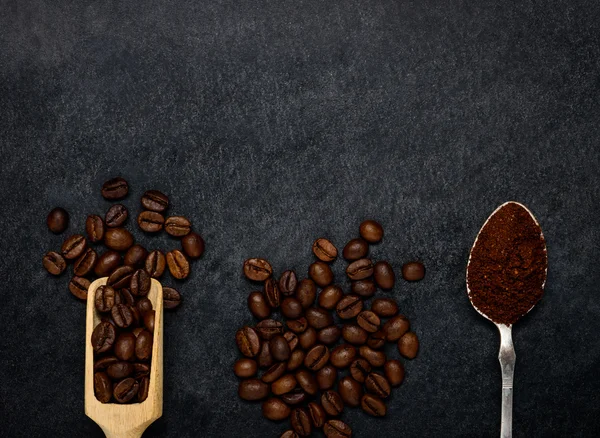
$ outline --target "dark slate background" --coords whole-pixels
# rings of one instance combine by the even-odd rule
[[[122,174],[131,182],[131,192],[125,204],[137,215],[140,195],[147,189],[160,189],[172,197],[171,213],[188,215],[207,241],[207,252],[185,284],[163,279],[180,289],[186,301],[177,312],[165,315],[165,400],[163,417],[147,430],[145,437],[275,437],[287,428],[261,418],[260,405],[240,401],[231,367],[238,354],[233,339],[237,327],[252,322],[245,299],[253,287],[241,275],[242,260],[255,255],[270,259],[278,274],[290,267],[304,275],[312,258],[310,247],[315,237],[328,236],[339,246],[356,235],[360,221],[373,217],[385,225],[385,241],[372,249],[373,259],[388,258],[397,271],[405,260],[422,259],[429,270],[420,284],[399,282],[392,293],[422,339],[420,357],[406,365],[407,379],[390,401],[388,418],[374,420],[354,409],[343,413],[358,437],[498,436],[500,417],[500,371],[497,361],[498,333],[469,306],[463,278],[469,249],[486,216],[505,200],[519,200],[531,208],[543,227],[550,251],[546,297],[513,330],[517,353],[514,429],[517,437],[593,436],[600,431],[600,315],[598,262],[600,181],[600,4],[595,1],[291,1],[238,0],[114,2],[0,1],[0,119],[2,232],[0,330],[0,435],[8,437],[102,436],[100,429],[83,413],[84,306],[66,291],[69,274],[53,279],[40,267],[43,253],[59,247],[64,236],[54,236],[45,228],[45,215],[57,204],[71,212],[70,233],[82,230],[87,213],[103,213],[109,205],[98,193],[103,180]],[[178,245],[166,236],[151,239],[136,230],[136,239],[151,248],[167,249]],[[344,262],[335,264],[336,280],[343,283]]]

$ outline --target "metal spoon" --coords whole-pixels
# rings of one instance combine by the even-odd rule
[[[532,219],[539,228],[539,223],[531,212],[523,205],[517,202],[509,201],[499,206],[488,218],[482,227],[474,243],[469,256],[469,261],[467,265],[467,292],[472,305],[478,313],[495,324],[499,331],[500,335],[500,346],[498,358],[500,363],[502,375],[502,391],[501,438],[512,438],[513,387],[514,370],[516,359],[516,355],[512,340],[512,325],[500,324],[494,322],[486,315],[476,307],[471,298],[471,293],[468,282],[468,272],[472,253],[481,232],[488,222],[497,212],[508,204],[516,204],[528,212]],[[542,287],[544,289],[546,278],[547,266]],[[528,313],[536,305],[534,305],[525,313]],[[540,234],[543,239],[543,234],[540,226]]]

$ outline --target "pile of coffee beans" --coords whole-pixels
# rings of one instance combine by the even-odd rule
[[[343,438],[352,436],[351,427],[337,418],[346,407],[359,407],[368,414],[377,417],[386,416],[386,399],[390,397],[392,389],[403,382],[405,370],[402,361],[388,358],[382,349],[387,342],[396,343],[398,352],[406,359],[415,359],[419,348],[418,336],[411,331],[408,318],[400,314],[398,304],[392,298],[378,298],[371,301],[378,288],[388,291],[395,286],[395,272],[387,261],[374,262],[368,258],[369,244],[379,243],[383,236],[383,227],[371,219],[360,224],[360,237],[349,241],[341,253],[348,263],[346,273],[351,282],[350,293],[344,293],[342,287],[335,284],[330,264],[338,257],[338,250],[329,239],[319,238],[313,243],[312,250],[317,259],[308,269],[308,278],[299,280],[293,270],[285,271],[277,281],[273,276],[273,268],[268,261],[256,257],[244,261],[243,272],[249,280],[263,283],[262,291],[252,291],[248,297],[249,311],[260,321],[253,326],[244,326],[236,332],[236,343],[243,356],[234,365],[234,374],[240,378],[238,393],[243,400],[262,401],[262,416],[274,421],[290,419],[291,429],[281,434],[282,438],[309,436],[316,429],[321,429],[328,438]],[[403,266],[403,277],[410,282],[424,278],[424,268],[420,262],[410,262]],[[273,312],[280,312],[281,320],[273,318]]]

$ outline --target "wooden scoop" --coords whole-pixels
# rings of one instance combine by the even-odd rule
[[[106,284],[107,277],[98,279],[91,284],[88,290],[86,325],[85,394],[85,413],[102,428],[107,438],[137,438],[141,437],[146,428],[162,415],[163,401],[163,294],[162,287],[158,281],[152,278],[151,287],[147,297],[152,302],[155,313],[155,322],[148,398],[142,403],[125,404],[111,403],[104,404],[96,399],[94,391],[94,361],[91,337],[94,328],[100,321],[100,316],[95,308],[94,302],[95,292],[98,287]]]

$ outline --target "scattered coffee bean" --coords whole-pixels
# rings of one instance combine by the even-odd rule
[[[377,243],[382,239],[383,235],[383,229],[381,225],[377,222],[373,220],[366,220],[360,224],[359,230],[361,237],[370,243]]]
[[[280,421],[290,416],[291,410],[283,401],[278,398],[273,397],[263,402],[262,407],[262,412],[264,417],[270,420],[275,421]]]
[[[81,300],[87,300],[87,293],[90,285],[90,281],[84,277],[74,276],[71,280],[69,284],[69,291],[77,298]]]
[[[149,274],[153,278],[160,278],[162,275],[166,266],[166,259],[164,255],[160,250],[154,250],[149,253],[147,258],[145,262],[145,269]]]
[[[239,397],[245,400],[252,401],[260,400],[266,398],[269,393],[269,386],[265,383],[258,379],[249,379],[239,382],[238,393]]]
[[[107,247],[116,251],[125,251],[131,247],[134,244],[133,237],[129,231],[124,228],[112,228],[105,231],[104,242]]]
[[[286,363],[276,363],[269,368],[262,376],[262,381],[266,383],[271,383],[277,380],[283,375],[286,370]],[[265,345],[269,345],[266,342]]]
[[[278,284],[272,277],[265,280],[264,287],[264,295],[266,302],[270,308],[276,309],[280,306],[281,302],[281,295]]]
[[[370,415],[378,417],[383,417],[386,413],[386,406],[384,402],[379,397],[369,394],[364,394],[361,400],[361,406],[363,410]]]
[[[328,364],[319,370],[316,375],[318,384],[320,390],[325,390],[330,389],[334,386],[337,379],[337,369],[332,365]]]
[[[242,358],[237,360],[234,366],[234,372],[237,377],[246,378],[251,377],[256,375],[258,368],[258,366],[255,360],[246,358]]]
[[[326,413],[320,404],[313,402],[309,402],[307,407],[310,418],[312,423],[314,427],[319,428],[323,427],[325,423],[326,419]]]
[[[306,309],[314,304],[316,298],[317,292],[316,286],[314,282],[309,279],[304,279],[297,288],[295,295],[302,305],[303,309]]]
[[[351,377],[347,376],[340,380],[338,387],[338,391],[345,405],[353,407],[356,407],[360,405],[361,400],[363,393],[362,385]]]
[[[397,303],[393,299],[385,298],[378,298],[373,301],[371,305],[371,310],[379,316],[382,317],[391,317],[397,314],[399,309]]]
[[[369,246],[365,240],[361,238],[357,238],[349,241],[346,245],[343,250],[343,256],[346,260],[350,261],[354,261],[363,258],[368,254]]]
[[[379,330],[370,335],[367,341],[367,345],[371,348],[374,349],[378,349],[382,348],[385,344],[386,339],[383,330]]]
[[[292,332],[285,332],[283,336],[287,342],[290,349],[290,351],[294,351],[298,344],[298,338],[296,334]]]
[[[283,273],[280,278],[279,283],[279,289],[281,293],[285,296],[289,296],[294,294],[298,285],[297,277],[294,271],[288,270]],[[312,280],[302,280],[304,281],[308,281],[312,282]],[[316,294],[316,288],[315,291]]]
[[[362,345],[366,343],[368,339],[368,333],[363,328],[356,325],[348,324],[350,325],[344,325],[342,329],[342,337],[348,342],[355,345]]]
[[[341,335],[341,329],[335,325],[331,325],[333,326],[326,327],[320,330],[317,335],[318,342],[327,345],[331,345],[337,342]]]
[[[309,307],[305,312],[305,316],[310,326],[316,329],[321,329],[329,326],[333,324],[333,318],[331,314],[325,310],[320,308],[314,307]]]
[[[349,366],[356,359],[357,355],[356,348],[349,344],[341,344],[332,350],[330,354],[330,360],[331,364],[338,368],[345,368]]]
[[[318,392],[319,387],[316,379],[313,374],[306,370],[301,370],[296,373],[296,380],[303,391],[305,391],[307,394],[314,395]]]
[[[126,180],[120,177],[116,177],[105,182],[102,187],[101,193],[104,198],[108,200],[119,200],[124,198],[127,196],[129,188]]]
[[[370,259],[363,258],[353,262],[347,267],[346,272],[348,276],[351,280],[362,280],[369,277],[373,276],[373,265]]]
[[[397,315],[386,322],[383,327],[383,331],[386,337],[386,341],[393,342],[399,340],[404,334],[410,330],[410,323],[406,317],[402,315]]]
[[[98,259],[95,266],[94,271],[95,275],[99,277],[103,277],[108,276],[117,268],[122,264],[122,259],[120,254],[115,251],[109,250],[102,254]]]
[[[104,234],[105,230],[104,223],[101,217],[97,215],[88,215],[86,222],[86,232],[90,241],[94,243],[99,242],[104,238]]]
[[[353,379],[361,383],[364,383],[372,368],[369,362],[366,359],[360,358],[352,362],[350,366],[350,373]]]
[[[288,320],[287,319],[286,324],[289,329],[295,333],[299,334],[304,332],[307,328],[308,327],[308,323],[307,318],[303,317],[296,320]]]
[[[291,391],[296,387],[297,383],[296,379],[292,374],[288,374],[281,377],[277,380],[271,384],[271,391],[276,395],[280,395],[285,394]]]
[[[324,287],[332,283],[333,279],[333,273],[329,265],[321,261],[317,261],[310,265],[309,270],[309,275],[312,280],[320,287]]]
[[[87,244],[84,236],[77,234],[71,236],[64,241],[61,248],[61,252],[63,257],[68,260],[76,259],[82,255],[87,246]]]
[[[267,341],[277,335],[283,335],[284,330],[283,325],[280,321],[270,319],[266,319],[261,321],[255,326],[255,330],[262,339]]]
[[[328,415],[332,416],[336,416],[342,413],[344,406],[343,400],[342,399],[338,392],[331,390],[327,390],[322,394],[321,399],[321,404]]]
[[[346,424],[339,420],[333,419],[326,422],[323,428],[324,433],[327,438],[350,438],[352,435],[352,431],[350,427]]]
[[[194,232],[191,232],[182,238],[182,247],[183,251],[189,258],[194,259],[200,258],[203,254],[205,249],[205,243],[202,237],[198,234]]]
[[[370,333],[374,333],[379,329],[380,321],[379,317],[373,312],[368,310],[364,310],[358,314],[357,318],[357,322],[359,326],[365,330]]]
[[[181,251],[177,250],[173,250],[168,252],[166,256],[167,265],[172,276],[177,279],[185,279],[189,275],[190,271],[190,267],[188,261]]]
[[[289,359],[291,352],[289,345],[286,339],[281,335],[275,335],[269,342],[271,353],[276,361],[286,361]]]
[[[347,295],[339,301],[336,307],[336,311],[339,317],[343,319],[350,319],[355,317],[361,312],[363,307],[363,303],[359,296],[353,295]]]
[[[125,222],[128,216],[128,210],[124,205],[120,204],[116,204],[111,206],[107,212],[105,216],[105,221],[106,226],[113,228],[122,226]]]
[[[418,353],[419,347],[419,341],[416,333],[412,332],[406,332],[398,341],[398,350],[402,356],[408,359],[414,359]]]
[[[56,207],[50,211],[47,217],[47,225],[50,231],[56,234],[59,234],[65,231],[68,226],[69,220],[69,216],[68,212],[64,209],[60,207]]]
[[[258,258],[253,258],[245,261],[243,269],[245,276],[249,279],[253,281],[264,281],[272,275],[273,271],[271,265],[266,260]]]
[[[302,304],[298,299],[291,297],[286,297],[281,304],[281,311],[284,316],[291,319],[296,319],[302,316],[303,310]]]
[[[246,326],[238,330],[236,334],[236,341],[239,349],[242,354],[247,357],[253,357],[257,355],[259,351],[260,347],[260,340],[255,330],[250,327]]]
[[[124,264],[136,268],[140,268],[144,267],[145,261],[148,255],[148,251],[142,246],[138,244],[132,245],[132,247],[128,249],[124,257]]]
[[[374,295],[376,291],[376,286],[374,281],[370,279],[365,279],[363,280],[353,281],[351,285],[351,293],[364,297],[370,297]]]
[[[375,350],[365,345],[359,348],[359,354],[364,358],[374,367],[379,367],[383,366],[386,360],[386,356],[384,352]]]
[[[163,229],[163,227],[165,220],[163,215],[157,212],[151,211],[142,211],[138,216],[137,221],[139,228],[148,233],[154,233],[158,232]]]
[[[390,395],[391,391],[391,387],[387,380],[383,375],[376,373],[370,373],[365,380],[365,384],[367,391],[371,392],[381,398],[386,398]]]
[[[271,310],[262,292],[256,291],[249,294],[248,299],[248,306],[251,312],[255,317],[259,319],[264,319],[269,317]]]
[[[377,284],[381,289],[388,290],[392,289],[395,283],[395,275],[391,266],[388,262],[384,261],[378,261],[374,266],[373,273],[375,280]]]
[[[316,330],[312,327],[308,327],[305,331],[298,336],[299,342],[301,346],[304,350],[308,350],[316,344],[318,335]]]
[[[190,233],[191,229],[191,222],[186,218],[182,216],[171,216],[165,220],[164,225],[165,231],[170,235],[176,237],[181,237],[185,236]]]
[[[169,200],[167,196],[157,190],[149,190],[144,193],[141,199],[141,205],[146,209],[152,211],[159,212],[159,213],[163,212],[167,209],[169,204]]]
[[[303,392],[300,388],[297,387],[291,391],[280,396],[281,400],[288,405],[293,406],[303,403],[307,399],[307,394]]]
[[[418,262],[410,262],[403,265],[402,270],[402,275],[405,280],[410,281],[418,281],[424,278],[425,273],[425,269],[422,263]]]
[[[322,307],[329,310],[334,309],[343,296],[343,292],[340,286],[334,285],[329,285],[323,289],[319,295],[318,304]]]
[[[300,436],[308,436],[312,433],[312,428],[311,421],[309,415],[305,409],[301,408],[297,408],[292,411],[290,419],[292,427],[296,433]]]
[[[290,358],[287,363],[287,370],[289,371],[293,371],[297,369],[303,365],[306,353],[302,350],[301,349],[297,349],[292,351]]]
[[[106,285],[101,285],[96,289],[95,294],[94,301],[96,310],[101,313],[106,313],[111,311],[114,305],[119,304],[120,300],[117,293],[113,287]]]
[[[63,256],[54,251],[50,251],[45,254],[43,258],[43,266],[50,274],[54,275],[58,275],[62,274],[65,270],[67,265],[65,260]]]
[[[387,360],[384,366],[385,375],[390,385],[395,387],[400,385],[403,381],[405,372],[403,364],[397,360]]]
[[[326,346],[322,345],[317,345],[312,348],[307,352],[304,363],[306,368],[313,371],[317,371],[327,364],[329,360],[330,355],[329,350]]]
[[[163,287],[163,303],[165,309],[174,309],[178,307],[181,303],[182,299],[180,293],[176,289],[169,287]]]
[[[107,285],[114,287],[113,288],[118,290],[128,286],[130,284],[134,270],[131,266],[121,266],[113,271],[113,273],[109,276],[107,281]]]
[[[81,256],[75,261],[74,266],[74,274],[78,276],[85,276],[92,272],[97,261],[98,257],[96,251],[88,247]]]
[[[149,274],[143,269],[138,269],[130,275],[129,288],[130,292],[135,296],[141,297],[145,297],[149,293],[151,286],[151,278]],[[132,271],[134,269],[129,267]]]
[[[259,353],[257,357],[258,364],[260,368],[268,368],[272,366],[274,361],[273,357],[270,351],[270,346],[268,342],[262,342]]]
[[[318,238],[313,244],[312,248],[313,252],[318,259],[325,262],[330,262],[334,260],[337,256],[337,248],[328,240],[324,238]]]

